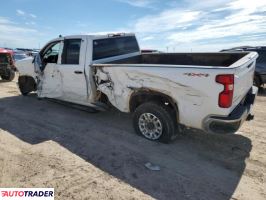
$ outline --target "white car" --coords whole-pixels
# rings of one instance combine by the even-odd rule
[[[178,135],[180,125],[199,129],[213,133],[231,133],[237,131],[243,121],[252,119],[251,108],[257,93],[257,88],[252,86],[257,53],[253,52],[225,53],[161,53],[141,54],[137,41],[134,34],[111,34],[107,35],[77,35],[57,38],[47,43],[34,60],[30,58],[16,62],[19,73],[19,78],[18,82],[21,93],[25,95],[36,90],[39,98],[52,98],[77,104],[92,107],[99,110],[104,110],[109,102],[122,112],[134,113],[133,122],[136,132],[151,140],[158,140],[162,142],[169,142]]]

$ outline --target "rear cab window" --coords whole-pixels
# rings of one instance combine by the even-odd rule
[[[139,51],[139,47],[135,36],[127,36],[123,37],[113,37],[102,39],[97,39],[93,41],[93,60],[95,60],[112,57],[137,52]]]

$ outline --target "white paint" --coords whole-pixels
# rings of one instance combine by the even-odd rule
[[[37,76],[41,79],[43,86],[38,88],[37,94],[41,97],[50,97],[84,105],[92,106],[97,103],[99,92],[105,93],[112,104],[122,112],[130,112],[129,105],[131,95],[135,92],[142,89],[155,91],[171,97],[178,107],[179,117],[179,122],[189,127],[203,129],[203,122],[206,117],[211,115],[226,116],[238,105],[242,98],[252,86],[252,79],[255,66],[254,64],[249,68],[245,67],[257,58],[257,53],[251,53],[241,59],[235,63],[228,67],[195,66],[143,64],[99,64],[133,56],[141,54],[140,52],[92,61],[92,41],[95,39],[108,38],[108,36],[83,35],[79,36],[70,36],[65,38],[81,38],[83,41],[81,46],[80,65],[67,66],[61,65],[61,50],[59,56],[58,63],[51,66],[44,70],[44,75],[34,73],[34,66],[30,60],[25,60],[17,63],[17,65],[20,75]],[[233,105],[227,109],[218,107],[218,94],[223,90],[223,86],[215,82],[215,79],[218,74],[235,74],[235,87]],[[206,77],[187,76],[186,73],[201,73],[210,75]],[[81,70],[85,72],[78,77],[74,73],[75,70]],[[64,38],[58,38],[52,41],[63,40]]]

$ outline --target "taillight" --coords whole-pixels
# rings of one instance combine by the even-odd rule
[[[224,74],[220,75],[217,75],[216,78],[216,82],[221,84],[224,85],[224,89],[219,95],[219,102],[218,100],[219,107],[224,108],[229,108],[232,104],[233,97],[234,85],[234,75],[232,74]]]

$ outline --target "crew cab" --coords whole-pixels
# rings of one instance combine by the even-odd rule
[[[106,110],[109,104],[126,113],[133,113],[133,125],[137,133],[151,140],[157,140],[167,143],[174,139],[183,128],[179,127],[189,127],[203,130],[207,132],[223,134],[236,132],[244,120],[251,120],[254,116],[250,114],[257,92],[257,87],[252,86],[257,54],[256,52],[212,53],[141,53],[138,43],[134,34],[126,34],[93,35],[76,35],[57,38],[47,43],[34,59],[29,58],[16,62],[19,73],[18,85],[22,94],[26,96],[29,92],[36,91],[39,98],[50,98],[90,107],[99,110]]]

